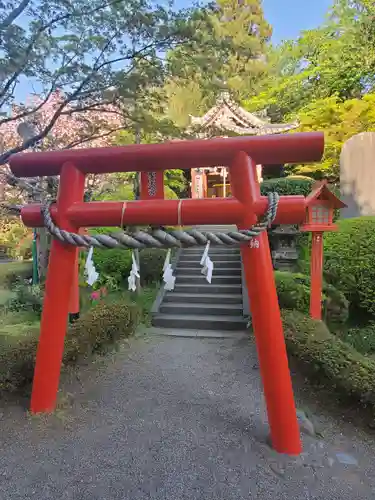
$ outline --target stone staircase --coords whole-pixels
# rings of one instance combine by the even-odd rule
[[[181,253],[175,270],[176,282],[174,290],[165,293],[158,312],[153,315],[152,326],[171,329],[198,330],[242,331],[246,329],[246,321],[243,314],[241,268],[241,260],[239,248],[231,248],[211,245],[209,255],[214,264],[212,281],[210,285],[201,273],[202,267],[200,263],[204,248],[198,247],[183,249]],[[212,231],[227,231],[233,229],[229,227],[205,227],[201,229]]]

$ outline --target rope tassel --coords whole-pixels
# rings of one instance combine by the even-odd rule
[[[94,235],[81,235],[63,230],[56,226],[51,217],[50,209],[52,202],[45,205],[41,208],[44,224],[48,231],[61,242],[80,247],[92,247],[105,249],[120,248],[126,249],[163,248],[178,248],[198,246],[206,246],[209,242],[216,245],[232,246],[248,242],[259,235],[269,227],[276,217],[279,198],[278,193],[269,193],[268,198],[269,202],[267,211],[263,220],[259,222],[248,230],[233,231],[226,233],[216,233],[201,231],[196,229],[184,230],[172,230],[167,232],[160,229],[155,229],[150,232],[140,230],[134,233],[128,233],[123,231],[111,233],[107,235],[98,234]]]

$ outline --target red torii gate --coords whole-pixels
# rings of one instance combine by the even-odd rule
[[[183,225],[236,224],[239,229],[248,229],[267,211],[268,198],[261,196],[256,171],[256,164],[304,163],[321,160],[324,148],[324,137],[322,133],[297,133],[288,135],[187,141],[158,144],[17,154],[10,159],[10,169],[15,176],[26,177],[60,175],[58,198],[51,210],[53,220],[62,229],[77,233],[81,227],[138,225]],[[248,291],[273,446],[280,453],[297,454],[301,452],[300,436],[276,290],[267,232],[240,246]],[[150,200],[107,202],[83,202],[85,174],[93,173],[98,174],[129,171],[156,172],[172,168],[189,169],[197,166],[208,167],[218,165],[229,166],[233,198],[170,200]],[[51,248],[30,410],[35,413],[54,411],[59,381],[71,292],[78,252],[77,248],[54,239]],[[275,224],[299,224],[305,220],[305,198],[301,196],[280,196]],[[42,227],[44,223],[39,203],[23,207],[21,214],[23,222],[30,227]]]

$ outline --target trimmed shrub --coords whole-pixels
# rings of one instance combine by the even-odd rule
[[[131,270],[132,264],[131,250],[121,250],[113,249],[111,250],[95,250],[93,254],[93,258],[96,269],[100,276],[111,276],[118,284],[127,279]],[[162,271],[166,255],[166,249],[144,249],[140,251],[140,266],[141,284],[144,285],[152,283],[160,282],[162,278]]]
[[[358,218],[348,219],[338,221],[339,231],[334,233],[329,233],[324,236],[324,263],[325,277],[328,282],[340,288],[355,309],[361,309],[371,314],[375,314],[375,217],[362,217]]]
[[[140,269],[141,283],[142,285],[147,284],[159,282],[162,280],[162,272],[165,259],[167,251],[164,249],[145,249],[140,251]]]
[[[271,179],[263,181],[260,186],[262,196],[263,195],[267,195],[271,192],[276,192],[280,195],[300,195],[307,196],[311,193],[313,184],[315,183],[314,179],[307,177],[292,176],[281,178]]]
[[[28,332],[23,332],[21,337],[10,335],[0,335],[0,394],[4,394],[8,392],[15,392],[29,385],[32,381],[33,376],[38,339],[39,330],[31,327]]]
[[[104,250],[96,249],[93,253],[93,259],[95,267],[100,276],[110,276],[116,280],[119,283],[123,282],[129,275],[132,265],[131,250],[114,249]]]
[[[122,339],[133,334],[140,320],[140,309],[136,304],[124,302],[122,298],[121,302],[101,303],[91,309],[69,328],[66,336],[63,363],[67,365],[71,365],[82,359],[88,358],[95,353],[102,353]],[[21,338],[14,335],[0,335],[0,393],[13,392],[24,388],[32,382],[39,331],[34,325],[30,325],[29,331],[23,331]]]
[[[112,345],[134,333],[135,329],[139,322],[141,310],[135,303],[127,303],[122,300],[118,302],[108,303],[100,303],[79,318],[68,330],[65,342],[65,346],[63,362],[66,364],[71,364],[82,358],[86,358],[97,352],[104,352]]]
[[[307,318],[300,312],[283,310],[283,317],[284,329],[288,352],[301,361],[310,375],[329,383],[330,387],[343,396],[355,399],[363,404],[375,405],[375,360],[365,357],[348,344],[331,334],[324,323]]]
[[[296,310],[308,314],[310,301],[310,285],[311,287],[310,277],[302,274],[279,271],[275,271],[275,278],[280,307],[286,309]],[[323,284],[323,292],[322,297],[324,314],[328,323],[341,324],[345,323],[348,318],[348,308],[349,304],[343,293],[337,290],[334,286],[327,284]]]

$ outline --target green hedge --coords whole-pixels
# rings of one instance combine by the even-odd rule
[[[143,285],[162,281],[162,272],[165,259],[167,251],[164,249],[145,249],[140,251],[140,268],[141,284]]]
[[[276,192],[280,195],[300,195],[307,196],[312,192],[312,187],[315,182],[314,180],[308,177],[291,176],[282,178],[271,179],[263,181],[260,186],[261,194],[265,196],[272,192]]]
[[[122,299],[121,301],[112,303],[101,303],[92,308],[70,327],[67,333],[63,360],[65,364],[70,364],[82,358],[88,357],[94,353],[99,352],[103,352],[110,346],[133,333],[136,327],[139,323],[141,312],[139,307],[134,303],[125,303]]]
[[[369,404],[375,407],[375,360],[364,356],[358,352],[351,346],[330,333],[327,327],[323,322],[315,321],[305,317],[301,312],[283,310],[283,323],[288,352],[301,361],[309,374],[326,383],[339,394],[345,397],[353,398],[363,404]]]
[[[362,217],[358,218],[348,219],[338,221],[339,228],[338,232],[324,234],[324,268],[326,280],[341,289],[355,309],[361,309],[371,314],[375,314],[375,217]]]
[[[372,321],[366,325],[359,327],[350,328],[339,333],[340,338],[347,343],[351,345],[359,352],[363,354],[370,355],[375,354],[375,322]]]
[[[132,264],[131,250],[119,250],[115,249],[109,250],[98,250],[96,249],[93,254],[93,259],[97,272],[102,276],[111,276],[119,283],[123,282],[128,278]],[[161,281],[162,277],[162,270],[167,250],[154,248],[156,249],[145,249],[140,251],[140,266],[141,284],[144,285]]]
[[[309,314],[310,294],[310,285],[311,287],[310,277],[302,274],[279,271],[275,271],[275,278],[280,308],[297,310],[306,314]],[[343,293],[339,291],[333,286],[328,284],[324,284],[322,297],[324,314],[326,319],[329,323],[340,324],[345,323],[348,318],[348,302]]]
[[[92,354],[104,352],[111,346],[134,332],[141,319],[141,312],[139,307],[132,303],[125,303],[123,299],[119,302],[107,303],[101,303],[91,309],[69,328],[66,337],[63,363],[67,365],[74,364],[80,359],[89,358]],[[29,331],[23,331],[21,338],[11,335],[0,335],[0,394],[17,391],[29,385],[32,381],[34,369],[39,330],[31,325]]]
[[[93,259],[96,270],[99,274],[99,276],[111,276],[119,283],[123,283],[129,275],[132,265],[131,250],[111,249],[105,250],[95,249],[93,253]]]

